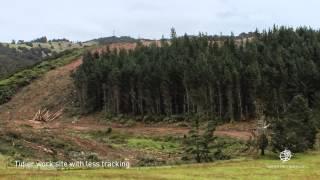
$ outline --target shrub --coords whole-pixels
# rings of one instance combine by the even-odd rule
[[[308,105],[307,100],[303,96],[299,95],[294,97],[285,114],[284,117],[285,118],[274,120],[272,124],[272,128],[273,132],[272,137],[272,145],[274,151],[282,151],[287,148],[294,152],[303,152],[310,148],[312,148],[315,143],[317,131],[316,125],[314,120],[312,116],[312,112]]]
[[[166,164],[166,161],[164,160],[160,160],[152,157],[146,156],[139,156],[137,157],[138,161],[137,166],[145,167],[146,166],[158,166]]]
[[[213,158],[216,160],[226,160],[230,159],[230,156],[223,153],[221,149],[220,148],[216,150],[213,154]]]
[[[131,127],[135,126],[136,122],[134,120],[130,119],[128,120],[124,123],[125,127]]]
[[[183,160],[194,160],[198,163],[205,162],[209,162],[213,160],[212,153],[212,146],[216,138],[216,137],[212,136],[215,130],[215,124],[212,120],[208,123],[207,128],[205,132],[201,134],[200,132],[199,125],[199,120],[197,119],[196,118],[194,128],[190,131],[188,136],[185,139],[185,143],[184,141],[185,146],[184,151],[185,149]]]

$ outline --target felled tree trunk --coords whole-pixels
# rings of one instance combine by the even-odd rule
[[[50,111],[46,109],[40,109],[35,115],[33,119],[33,121],[48,122],[52,121],[58,118],[62,115],[63,109],[61,109],[58,111],[54,113],[50,113]]]

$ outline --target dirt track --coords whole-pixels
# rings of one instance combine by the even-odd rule
[[[131,134],[141,136],[182,136],[190,131],[190,129],[185,127],[178,127],[167,125],[160,124],[158,125],[147,125],[140,123],[136,125],[131,127],[124,127],[118,124],[111,124],[112,129],[118,132],[128,133]],[[72,129],[76,131],[85,131],[102,130],[106,130],[109,126],[100,123],[95,120],[91,119],[83,118],[78,123],[65,125],[68,129]],[[231,129],[226,129],[222,126],[215,131],[215,135],[220,136],[225,136],[234,138],[245,141],[250,140],[251,134],[248,130],[237,130],[230,128]]]

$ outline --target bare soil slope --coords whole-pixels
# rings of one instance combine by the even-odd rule
[[[11,101],[4,105],[0,106],[0,120],[5,121],[27,120],[31,120],[37,111],[42,108],[47,108],[53,111],[64,108],[67,104],[71,103],[67,98],[73,93],[73,85],[72,80],[70,76],[71,72],[77,68],[81,64],[82,60],[78,59],[67,65],[48,72],[42,77],[36,80],[29,85],[23,88],[13,97]]]

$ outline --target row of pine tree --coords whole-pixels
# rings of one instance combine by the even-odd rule
[[[200,34],[196,36],[187,36],[178,37],[172,28],[170,41],[161,39],[161,45],[144,46],[140,44],[133,50],[112,50],[108,49],[102,53],[88,53],[84,56],[83,63],[73,75],[78,94],[80,107],[83,113],[103,110],[108,113],[114,115],[124,114],[133,116],[138,115],[160,115],[165,116],[178,115],[182,116],[193,115],[204,115],[208,117],[213,117],[228,121],[255,118],[258,108],[263,109],[263,113],[268,116],[279,117],[285,112],[291,100],[297,95],[301,95],[307,99],[308,106],[312,108],[316,107],[320,91],[320,32],[309,28],[303,27],[296,29],[285,27],[275,27],[271,29],[253,33],[252,37],[240,38],[232,35],[227,37],[217,37]]]

